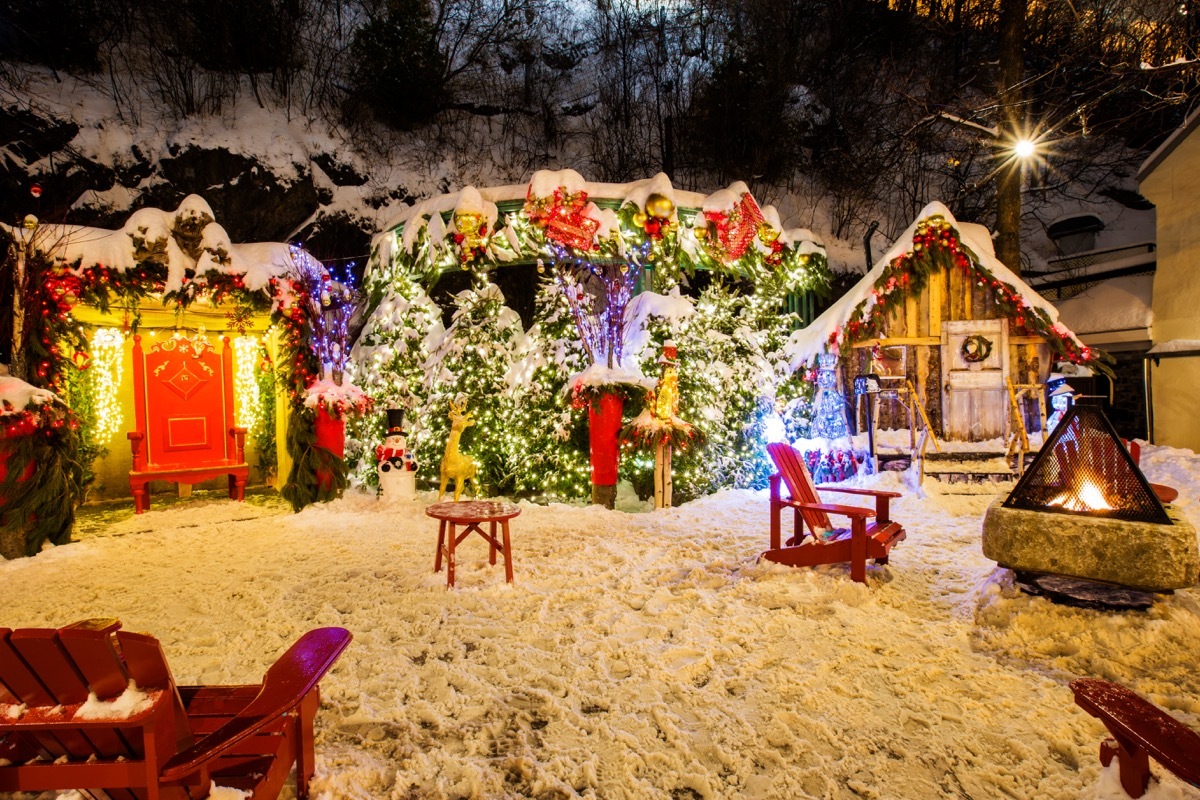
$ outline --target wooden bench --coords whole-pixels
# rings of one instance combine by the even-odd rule
[[[1121,786],[1130,797],[1139,798],[1148,790],[1150,775],[1149,756],[1189,785],[1200,787],[1200,736],[1129,689],[1101,679],[1083,678],[1069,682],[1077,704],[1104,724],[1112,736],[1100,744],[1100,760],[1106,767],[1117,757]]]
[[[297,798],[306,798],[314,766],[313,720],[319,703],[318,683],[348,644],[352,635],[342,628],[319,628],[302,635],[267,671],[260,685],[220,686],[176,686],[158,640],[145,634],[121,631],[119,620],[88,620],[59,629],[0,629],[0,792],[37,792],[74,789],[99,800],[191,800],[207,797],[213,784],[247,792],[253,800],[276,799],[295,763]]]
[[[823,503],[799,452],[786,443],[771,443],[766,447],[779,472],[770,478],[770,548],[759,557],[778,563],[796,567],[849,562],[852,580],[866,583],[866,561],[872,559],[879,564],[886,564],[892,547],[907,537],[903,527],[890,519],[890,500],[902,496],[895,492],[839,487],[823,487],[828,491],[874,497],[875,511],[859,507]],[[784,508],[792,508],[794,513],[794,534],[786,543],[782,541],[781,513]],[[851,523],[849,528],[834,529],[829,518],[830,514],[848,517]],[[790,497],[781,497],[781,483],[787,486]]]

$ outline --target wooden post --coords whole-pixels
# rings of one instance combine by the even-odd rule
[[[654,480],[655,498],[655,509],[672,507],[673,480],[672,471],[673,448],[669,442],[662,441],[657,444],[655,454],[655,476]]]

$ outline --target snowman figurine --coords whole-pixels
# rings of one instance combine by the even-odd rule
[[[416,488],[415,481],[417,465],[415,458],[407,446],[406,433],[403,429],[404,417],[403,409],[387,409],[388,429],[384,442],[376,448],[378,479],[384,501],[409,500],[416,500]]]

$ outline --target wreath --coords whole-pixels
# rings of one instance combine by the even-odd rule
[[[993,342],[982,335],[976,334],[965,338],[960,348],[960,353],[964,361],[968,363],[979,363],[987,360],[993,350]]]

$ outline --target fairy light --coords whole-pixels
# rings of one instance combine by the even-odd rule
[[[97,328],[90,339],[92,400],[95,413],[95,442],[103,447],[122,429],[122,410],[118,399],[123,373],[124,338],[120,330],[115,328]]]
[[[234,379],[234,386],[236,401],[235,424],[248,430],[253,430],[262,416],[262,400],[260,396],[256,368],[258,353],[261,344],[258,337],[240,336],[233,340],[235,354],[236,368]]]

